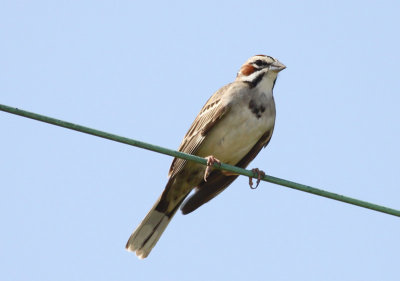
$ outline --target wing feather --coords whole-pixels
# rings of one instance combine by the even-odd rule
[[[181,208],[183,214],[187,214],[195,210],[202,205],[206,203],[223,191],[226,188],[239,176],[237,175],[224,175],[221,170],[214,170],[209,176],[206,183],[204,179],[197,188],[196,192],[187,199],[183,204]],[[273,128],[266,132],[246,155],[241,161],[240,161],[235,165],[242,168],[246,168],[249,163],[253,160],[263,147],[267,146],[272,136]]]
[[[228,84],[216,92],[206,103],[201,110],[184,137],[182,142],[178,149],[179,151],[195,155],[202,143],[208,132],[214,127],[216,123],[222,119],[225,114],[229,111],[229,106],[222,104],[221,100],[224,93],[229,87],[232,84]],[[174,158],[169,171],[169,176],[172,177],[178,174],[184,167],[187,161],[183,159],[178,158]]]

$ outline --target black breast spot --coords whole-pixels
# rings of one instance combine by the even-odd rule
[[[259,119],[262,115],[262,114],[265,110],[265,106],[261,105],[257,105],[257,103],[253,100],[252,99],[249,103],[249,109],[250,109],[252,113],[254,113],[257,118]]]

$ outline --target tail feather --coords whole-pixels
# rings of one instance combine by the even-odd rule
[[[156,244],[167,227],[172,218],[190,191],[190,188],[185,188],[180,182],[176,183],[176,178],[170,178],[166,186],[164,191],[141,223],[131,235],[126,245],[126,250],[137,253],[135,254],[141,259],[146,258]],[[179,196],[173,200],[170,199],[169,192],[174,189],[173,184],[178,184],[180,189],[178,191],[182,190],[181,194],[178,192]]]
[[[126,249],[129,251],[136,252],[136,254],[141,260],[147,257],[157,242],[168,225],[172,217],[167,216],[165,213],[156,210],[157,203],[150,211],[141,223],[132,234],[129,239],[126,245]]]

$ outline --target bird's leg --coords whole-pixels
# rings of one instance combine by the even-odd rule
[[[265,171],[264,173],[263,171],[258,169],[259,168],[256,168],[252,169],[252,172],[257,176],[257,180],[256,185],[254,188],[253,185],[252,177],[249,177],[249,184],[251,189],[256,189],[258,186],[261,180],[265,175]]]
[[[216,158],[214,156],[211,155],[204,158],[208,159],[207,160],[207,167],[205,171],[204,177],[204,181],[207,182],[207,178],[211,172],[212,168],[212,166],[216,163],[221,164],[221,161],[220,161]]]

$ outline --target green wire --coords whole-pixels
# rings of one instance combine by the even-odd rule
[[[13,114],[40,121],[62,127],[103,138],[130,145],[168,155],[199,163],[206,165],[207,160],[203,158],[158,146],[105,132],[79,125],[34,113],[0,104],[0,110]],[[361,207],[392,215],[400,217],[400,210],[393,209],[342,195],[315,188],[305,185],[274,177],[266,175],[261,180],[280,185],[321,196]],[[222,163],[221,165],[217,164],[213,164],[215,168],[224,170],[249,177],[257,178],[257,176],[251,171]]]

